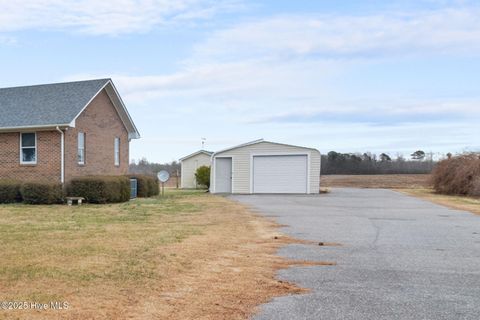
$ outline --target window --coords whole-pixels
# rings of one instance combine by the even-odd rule
[[[114,152],[115,166],[119,166],[120,164],[120,138],[116,137],[115,136],[114,145]]]
[[[21,133],[20,138],[20,162],[23,164],[36,164],[37,162],[37,158],[36,137],[36,133]]]
[[[83,165],[85,164],[85,133],[83,132],[79,132],[78,135],[78,143],[77,156],[78,164]]]

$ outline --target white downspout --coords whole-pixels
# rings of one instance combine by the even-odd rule
[[[211,193],[215,193],[215,183],[214,185],[215,177],[215,157],[214,157],[216,153],[214,152],[213,154],[212,152],[210,164],[211,165],[210,184],[209,192]]]
[[[65,167],[64,160],[64,133],[57,125],[56,129],[59,133],[60,131],[61,139],[61,183],[64,184]]]

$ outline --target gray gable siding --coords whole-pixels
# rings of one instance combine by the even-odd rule
[[[111,80],[109,79],[94,80],[31,86],[7,88],[0,89],[0,128],[5,128],[58,125],[67,125],[78,115],[87,104],[98,92],[102,88]]]

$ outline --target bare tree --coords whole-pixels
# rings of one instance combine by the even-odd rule
[[[165,170],[169,172],[171,176],[175,176],[180,175],[180,164],[175,161],[168,163],[158,163],[150,162],[145,158],[143,158],[137,162],[134,160],[130,163],[129,168],[129,172],[139,174],[155,175],[161,170]]]

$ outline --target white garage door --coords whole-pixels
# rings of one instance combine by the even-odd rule
[[[273,156],[253,156],[253,193],[307,193],[307,184],[308,164],[306,155],[277,155]]]

